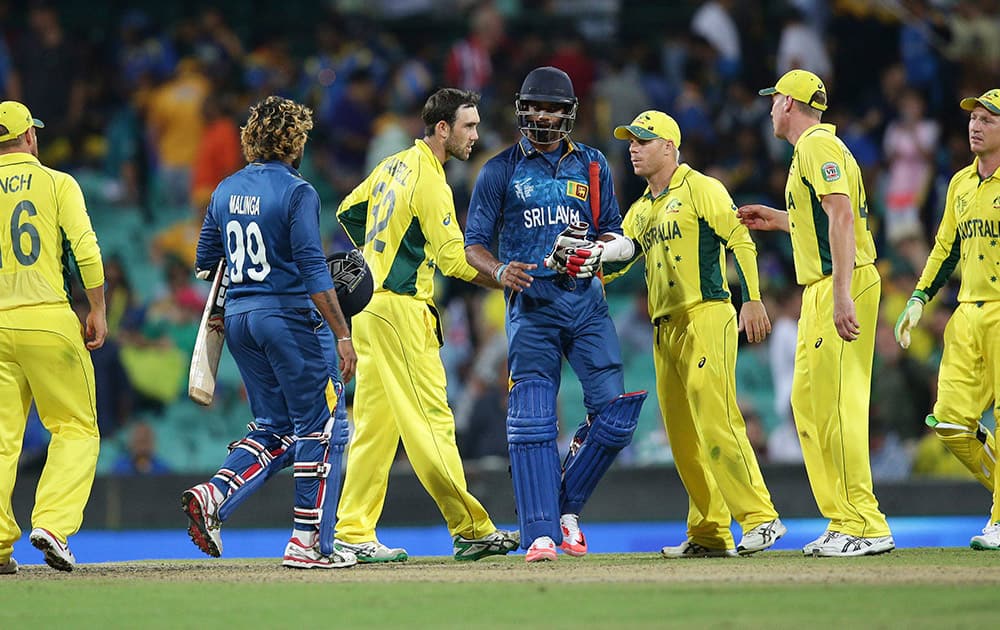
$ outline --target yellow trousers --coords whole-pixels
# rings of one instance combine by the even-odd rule
[[[875,265],[867,265],[853,270],[851,291],[861,332],[854,342],[846,342],[839,337],[833,322],[833,277],[827,277],[804,288],[798,332],[791,401],[810,484],[820,512],[830,521],[829,530],[852,536],[871,537],[888,536],[890,531],[873,492],[869,454],[869,406],[874,345],[881,290],[881,280]]]
[[[715,301],[701,304],[658,324],[655,330],[654,360],[658,399],[678,472],[689,495],[688,538],[698,544],[712,548],[734,549],[735,545],[730,528],[731,519],[735,518],[745,532],[777,517],[746,431],[745,421],[737,405],[735,374],[737,343],[736,313],[730,302]]]
[[[42,422],[51,435],[46,463],[37,487],[31,524],[48,530],[62,542],[79,530],[94,478],[99,450],[93,365],[89,353],[84,345],[81,325],[75,314],[66,306],[38,306],[0,312],[0,564],[5,563],[21,533],[13,514],[11,500],[28,412],[33,398]]]
[[[338,510],[337,538],[352,544],[376,540],[375,528],[383,508],[390,470],[400,438],[416,475],[438,506],[452,535],[478,539],[497,529],[482,505],[468,490],[455,438],[454,418],[446,397],[446,378],[440,355],[436,318],[426,304],[411,297],[388,293],[376,293],[365,310],[354,317],[352,336],[358,358],[357,379],[353,412],[354,432],[350,446],[343,490]]]

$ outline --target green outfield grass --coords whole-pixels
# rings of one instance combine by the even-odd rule
[[[991,628],[995,622],[994,601],[1000,582],[1000,555],[960,549],[910,549],[879,557],[844,560],[805,558],[787,551],[740,559],[666,561],[651,554],[596,555],[581,559],[561,557],[556,563],[526,566],[521,555],[464,565],[445,558],[418,558],[406,563],[329,571],[289,571],[268,560],[238,560],[127,563],[83,566],[71,574],[61,574],[42,566],[23,567],[20,575],[0,578],[0,627],[5,628],[489,628],[653,628],[662,627],[873,628]]]

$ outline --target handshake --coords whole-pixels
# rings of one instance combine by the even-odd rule
[[[603,244],[599,241],[591,241],[587,239],[588,225],[582,222],[575,222],[563,230],[557,237],[552,249],[544,261],[546,267],[575,278],[590,278],[599,272],[604,249]]]

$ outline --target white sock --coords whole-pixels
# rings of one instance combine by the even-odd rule
[[[292,536],[304,544],[311,545],[315,543],[317,535],[316,530],[305,530],[293,529],[293,533]]]

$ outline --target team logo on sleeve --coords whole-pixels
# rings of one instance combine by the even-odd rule
[[[566,195],[585,201],[588,199],[589,191],[589,185],[572,181],[568,181]]]
[[[838,165],[833,162],[828,162],[823,164],[821,168],[823,179],[827,182],[833,182],[839,180],[841,177],[841,171]]]

